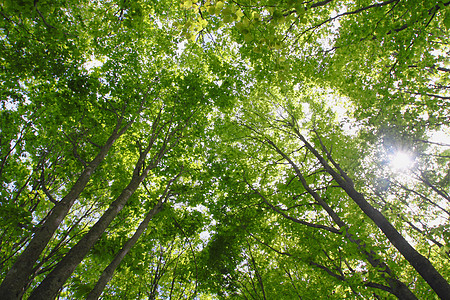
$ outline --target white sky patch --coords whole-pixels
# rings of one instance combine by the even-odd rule
[[[312,117],[312,112],[310,108],[310,104],[308,103],[301,103],[302,109],[305,116],[306,122],[310,122],[310,121]]]
[[[338,34],[339,32],[340,25],[339,18],[336,18],[331,23],[331,32],[334,34]],[[332,11],[330,15],[330,18],[334,18],[338,15],[339,15],[346,12],[347,11],[346,7],[342,7],[339,11]]]
[[[186,206],[184,203],[176,203],[172,206],[176,209],[181,209]]]
[[[337,18],[330,22],[329,25],[330,34],[329,34],[318,39],[318,41],[321,45],[323,49],[328,50],[332,48],[335,42],[336,37],[339,32],[340,26],[339,18]],[[332,11],[330,15],[330,18],[335,18],[336,16],[341,14],[347,11],[346,7],[342,7],[339,11]]]
[[[442,130],[436,131],[430,131],[427,133],[428,137],[428,141],[432,144],[429,144],[426,153],[430,154],[437,153],[441,153],[444,151],[450,150],[450,128],[448,127],[444,127],[440,129]]]
[[[157,19],[155,19],[155,22],[158,28],[161,29],[163,28],[163,25],[161,21]]]
[[[8,97],[5,101],[0,102],[0,107],[2,110],[17,111],[18,106],[17,103],[12,100]]]
[[[353,136],[357,134],[360,129],[357,120],[351,117],[353,113],[354,108],[352,103],[348,98],[336,95],[331,91],[326,96],[326,101],[327,107],[331,109],[335,113],[337,121],[341,125],[343,130],[345,134]]]
[[[427,121],[429,118],[428,110],[427,112],[426,110],[422,112],[418,117],[424,120],[425,121]]]
[[[301,104],[303,114],[303,118],[300,120],[298,120],[299,124],[298,125],[299,131],[300,129],[300,134],[306,137],[309,133],[308,126],[305,125],[312,121],[311,120],[313,115],[310,104],[305,102]]]
[[[430,134],[430,140],[431,142],[443,144],[450,145],[450,133],[448,129],[449,128],[446,128],[447,130],[444,129],[439,131],[432,131]]]
[[[288,117],[289,115],[288,114],[284,108],[280,106],[276,107],[276,112],[277,116],[282,118],[283,119],[289,118]]]
[[[210,238],[211,235],[209,231],[202,231],[200,234],[200,239],[205,242],[208,242]]]
[[[410,170],[414,165],[414,160],[413,156],[408,153],[403,151],[399,151],[394,154],[390,157],[390,161],[389,165],[393,172],[404,172]]]
[[[177,48],[176,53],[178,56],[182,56],[181,55],[186,47],[187,41],[188,40],[183,40],[183,41],[177,44]]]
[[[195,210],[199,212],[204,213],[208,211],[207,207],[201,204],[198,205],[192,208],[190,207],[187,208],[189,212],[190,211]]]
[[[91,57],[91,59],[82,66],[88,71],[91,71],[93,68],[100,67],[102,66],[104,62],[95,58],[96,57]]]

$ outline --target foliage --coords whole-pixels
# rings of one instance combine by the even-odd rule
[[[125,255],[102,293],[103,299],[315,299],[372,298],[429,299],[443,295],[411,262],[383,228],[391,225],[419,256],[425,258],[444,282],[449,280],[450,236],[450,179],[449,132],[449,2],[417,0],[355,1],[252,1],[148,1],[7,1],[0,4],[0,98],[0,259],[1,295],[7,299],[85,298],[94,287],[105,270],[150,212],[156,211],[135,245]],[[72,269],[50,297],[40,293],[60,269]],[[382,213],[383,226],[358,202],[362,196],[370,209]],[[400,154],[409,155],[408,166],[396,167],[392,161]],[[82,249],[84,254],[74,263],[70,259],[77,255],[73,249]],[[35,251],[35,243],[42,244],[42,250]]]

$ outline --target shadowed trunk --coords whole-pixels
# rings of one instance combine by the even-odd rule
[[[131,122],[127,124],[124,128],[119,129],[123,119],[119,119],[115,129],[97,155],[82,172],[78,179],[72,187],[68,194],[59,201],[51,211],[44,223],[36,232],[28,245],[10,269],[4,279],[0,287],[0,294],[2,299],[7,300],[20,299],[25,291],[33,271],[34,265],[57,229],[66,216],[78,197],[84,189],[91,176],[104,159],[115,141],[131,126]]]
[[[394,246],[424,279],[441,299],[448,299],[450,292],[450,285],[434,267],[429,260],[413,248],[408,242],[383,215],[377,210],[365,199],[364,195],[358,192],[354,187],[354,183],[333,159],[321,142],[322,147],[331,163],[338,171],[334,170],[321,154],[301,135],[297,128],[292,126],[297,136],[314,155],[325,169],[348,195],[361,209],[381,230]]]
[[[147,168],[142,175],[133,178],[128,185],[97,222],[89,231],[58,263],[55,267],[46,277],[41,283],[31,294],[29,299],[41,299],[43,300],[54,299],[60,289],[73,272],[78,265],[88,253],[92,247],[101,236],[112,221],[119,213],[147,175],[150,168]]]
[[[132,237],[125,243],[121,250],[117,253],[112,261],[105,269],[99,278],[94,288],[88,295],[86,299],[89,300],[94,300],[99,298],[103,291],[105,287],[112,278],[115,271],[124,258],[135,244],[146,229],[150,221],[155,215],[161,211],[163,204],[166,200],[169,194],[168,194],[171,184],[178,179],[181,174],[181,171],[176,177],[169,181],[165,190],[163,194],[160,198],[158,202],[150,211],[146,216],[144,220],[142,221]]]
[[[398,299],[407,300],[417,300],[417,298],[404,283],[397,279],[390,269],[386,264],[375,257],[375,253],[366,250],[366,245],[360,240],[354,238],[351,234],[347,233],[345,235],[346,239],[355,244],[356,244],[361,253],[365,255],[370,264],[377,269],[381,269],[380,272],[386,273],[389,277],[385,278],[386,281],[391,289],[391,291]],[[333,220],[341,229],[348,226],[328,204],[324,201],[320,195],[310,188],[297,165],[283,152],[271,141],[267,142],[285,159],[286,159],[293,168],[296,174],[303,186],[312,197],[316,200],[319,205],[323,207]]]
[[[29,299],[40,299],[45,300],[54,299],[67,280],[81,261],[82,261],[113,220],[120,212],[133,194],[151,170],[157,166],[166,153],[178,143],[182,136],[181,134],[177,135],[187,126],[188,122],[172,127],[175,123],[173,119],[159,126],[161,116],[163,111],[162,107],[152,126],[152,131],[148,145],[141,153],[134,169],[132,178],[127,186],[105,212],[102,216],[74,247],[58,262],[54,268],[31,294]],[[144,166],[148,154],[153,147],[157,138],[161,133],[162,129],[168,124],[169,125],[167,131],[162,140],[162,144],[159,149],[151,158],[146,169]]]
[[[378,259],[373,251],[367,251],[366,246],[363,242],[347,232],[342,231],[342,229],[348,227],[348,226],[330,206],[326,202],[322,197],[309,186],[300,169],[296,163],[271,140],[265,137],[265,142],[271,146],[274,150],[286,160],[293,169],[298,179],[307,192],[313,197],[317,204],[319,204],[339,227],[339,230],[333,227],[314,224],[296,219],[285,214],[267,201],[263,195],[256,190],[247,182],[250,188],[256,192],[270,208],[284,217],[298,223],[315,228],[323,229],[336,234],[343,234],[347,240],[356,245],[361,252],[372,266],[382,272],[385,280],[391,289],[388,291],[395,295],[398,299],[407,300],[417,300],[417,298],[404,283],[400,281],[386,264]],[[249,126],[246,127],[259,134],[257,130]],[[388,276],[384,276],[385,273]]]

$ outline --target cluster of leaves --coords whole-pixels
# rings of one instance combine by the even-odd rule
[[[391,239],[354,199],[360,196],[413,245],[418,257],[425,257],[444,281],[449,279],[449,145],[428,139],[434,131],[448,132],[449,99],[449,2],[424,0],[348,1],[195,1],[183,0],[175,6],[169,1],[24,1],[6,1],[0,5],[0,85],[0,265],[1,291],[8,292],[14,268],[61,207],[68,207],[57,227],[31,265],[15,297],[39,297],[40,291],[58,270],[74,268],[52,297],[87,298],[116,258],[122,256],[102,294],[104,299],[239,298],[245,299],[344,298],[426,298],[433,293],[431,288]],[[415,165],[402,175],[389,168],[389,157],[401,150],[414,153]],[[67,261],[74,256],[74,248],[86,253],[73,267]],[[136,234],[140,234],[129,250],[123,251]],[[79,187],[80,192],[71,202],[66,200]]]

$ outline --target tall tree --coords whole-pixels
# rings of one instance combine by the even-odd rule
[[[116,255],[113,260],[103,272],[99,279],[94,288],[87,297],[87,299],[98,299],[106,285],[111,279],[115,270],[122,261],[123,259],[138,240],[142,234],[147,228],[150,221],[162,208],[167,199],[170,195],[170,189],[173,182],[176,181],[181,174],[181,171],[177,176],[169,181],[167,185],[160,198],[156,204],[148,213],[143,220],[139,225],[136,231],[133,235],[125,244]]]
[[[59,2],[6,0],[0,6],[0,82],[0,198],[0,297],[5,299],[32,298],[84,298],[92,291],[106,298],[176,298],[182,296],[204,298],[333,298],[426,298],[434,291],[443,299],[448,293],[449,226],[449,143],[435,138],[448,132],[449,1],[402,0],[370,1],[222,1],[157,1]],[[160,198],[174,177],[173,197]],[[155,199],[167,199],[163,210]],[[393,161],[403,156],[403,167]],[[185,171],[177,178],[181,165]]]
[[[302,104],[302,98],[293,98],[302,93],[284,94],[277,99],[276,93],[270,93],[262,92],[251,99],[252,103],[236,114],[238,123],[232,123],[225,127],[225,135],[230,134],[232,143],[238,150],[223,153],[227,159],[224,168],[240,169],[229,162],[237,160],[254,183],[250,185],[246,179],[251,191],[257,195],[261,202],[242,202],[243,196],[239,194],[223,198],[230,203],[247,210],[254,205],[262,205],[294,223],[343,236],[356,246],[365,259],[377,270],[384,265],[380,274],[387,283],[381,284],[367,280],[364,285],[381,289],[393,293],[399,298],[416,298],[397,277],[394,272],[401,272],[397,266],[393,272],[382,260],[383,252],[379,252],[371,245],[369,234],[370,230],[358,214],[357,206],[351,206],[343,200],[349,194],[330,175],[328,166],[321,164],[329,162],[339,167],[329,152],[330,144],[334,152],[339,154],[342,161],[352,167],[351,173],[362,174],[357,168],[359,159],[354,153],[360,153],[357,143],[350,143],[351,135],[330,126],[333,122],[333,112],[329,110],[323,115],[324,106],[314,100]],[[444,262],[438,256],[432,258],[442,275],[428,262],[431,271],[441,278],[442,283],[437,285],[433,279],[427,280],[441,297],[445,298],[441,288],[446,286]],[[389,210],[390,222],[395,222],[401,232],[409,237],[404,225],[404,219],[396,220]],[[372,186],[371,178],[356,184],[352,180],[353,186]],[[239,122],[249,129],[248,136],[239,129]],[[424,254],[419,254],[417,250],[422,251],[422,246],[417,246],[415,253],[425,259]],[[307,141],[304,136],[309,135],[308,128],[311,132],[311,139],[314,143]],[[279,252],[288,254],[293,250],[280,249]],[[401,211],[393,210],[396,217],[401,215]],[[239,182],[239,176],[229,174]],[[318,132],[323,133],[327,138],[318,136]],[[422,269],[418,267],[417,272],[424,274]],[[325,141],[329,146],[323,149]],[[294,184],[298,179],[300,187]],[[260,168],[254,169],[259,164],[263,164]],[[305,195],[312,197],[309,202]],[[426,218],[436,218],[429,214]],[[347,174],[341,170],[338,174]],[[341,143],[345,138],[347,143]],[[314,110],[308,112],[309,107]],[[384,277],[388,274],[393,277]],[[261,230],[256,229],[255,234]],[[414,261],[409,262],[414,265]]]

